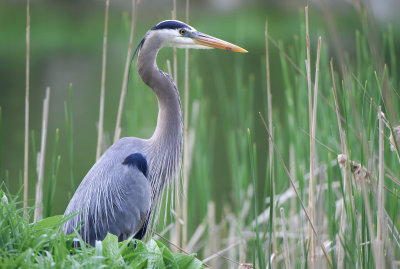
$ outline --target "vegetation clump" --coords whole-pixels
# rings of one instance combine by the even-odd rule
[[[34,223],[28,221],[32,212],[30,209],[25,216],[22,208],[17,208],[18,202],[17,197],[11,197],[0,190],[0,268],[48,268],[52,267],[65,268],[99,268],[103,267],[128,268],[189,268],[194,269],[203,268],[203,264],[193,255],[188,255],[180,253],[173,253],[162,243],[155,239],[151,239],[148,244],[137,240],[127,240],[118,244],[118,238],[114,235],[108,234],[104,241],[97,241],[95,247],[86,246],[81,240],[81,248],[72,248],[75,235],[66,235],[59,231],[66,219],[61,216],[53,216]]]

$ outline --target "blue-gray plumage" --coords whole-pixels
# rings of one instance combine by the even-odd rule
[[[159,50],[165,46],[184,48],[217,48],[240,52],[248,52],[240,47],[196,31],[195,29],[179,21],[164,21],[153,27],[139,44],[137,65],[139,74],[143,81],[153,90],[157,97],[159,109],[156,130],[150,139],[143,139],[132,137],[125,137],[113,144],[101,157],[89,171],[79,186],[71,200],[64,214],[68,216],[74,216],[63,225],[64,233],[69,234],[77,230],[85,242],[94,245],[96,240],[103,240],[108,232],[118,236],[120,242],[132,235],[140,240],[145,234],[154,215],[165,187],[177,182],[181,164],[183,134],[182,111],[178,89],[169,75],[157,68],[156,57]]]

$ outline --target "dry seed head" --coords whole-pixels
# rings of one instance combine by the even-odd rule
[[[346,169],[348,163],[350,164],[351,172],[354,174],[356,181],[357,184],[361,184],[362,179],[365,183],[370,184],[370,172],[364,167],[360,164],[353,161],[348,161],[347,155],[343,154],[339,154],[338,157],[338,162],[342,169]]]
[[[396,139],[397,145],[399,148],[400,146],[400,126],[397,126],[393,128],[393,132]],[[390,143],[390,147],[391,151],[397,152],[396,151],[396,146],[395,141],[391,132],[389,139]]]
[[[346,168],[347,156],[344,154],[339,154],[337,158],[338,158],[338,161],[340,165],[343,169]]]

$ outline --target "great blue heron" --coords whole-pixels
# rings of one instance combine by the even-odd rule
[[[139,74],[143,81],[154,91],[158,100],[159,110],[156,129],[150,140],[133,137],[125,137],[116,142],[107,150],[88,172],[73,196],[65,212],[65,216],[76,215],[66,222],[63,227],[65,234],[71,234],[80,227],[79,233],[85,242],[94,245],[96,240],[103,240],[108,232],[117,236],[121,242],[133,234],[136,239],[141,239],[146,233],[147,225],[153,214],[165,186],[178,178],[181,165],[182,144],[183,140],[183,129],[181,103],[178,90],[171,77],[166,73],[158,69],[156,62],[157,53],[162,47],[195,48],[216,48],[238,52],[248,52],[232,44],[199,32],[192,27],[175,20],[162,21],[148,32],[138,46],[138,56],[137,65]]]

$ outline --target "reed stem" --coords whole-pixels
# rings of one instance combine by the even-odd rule
[[[308,89],[309,127],[309,133],[313,134],[313,109],[312,98],[313,94],[312,92],[311,69],[310,42],[309,27],[308,5],[305,8],[306,32],[306,46],[307,54],[306,69]],[[308,205],[310,217],[313,223],[315,219],[315,210],[314,187],[315,183],[314,170],[314,160],[315,162],[314,149],[315,143],[312,135],[310,135],[310,166],[309,193],[309,200]],[[309,258],[309,263],[311,268],[314,268],[315,265],[314,260],[316,252],[315,251],[315,239],[309,223],[308,228],[308,238],[310,245],[310,251],[308,252]]]
[[[121,133],[121,124],[122,114],[124,103],[125,98],[128,85],[130,66],[132,58],[134,37],[137,20],[138,15],[138,11],[141,0],[132,0],[131,21],[131,25],[130,38],[128,50],[125,65],[123,80],[121,93],[117,116],[116,124],[114,134],[114,143],[118,141],[120,137]]]
[[[181,231],[182,233],[180,222],[179,224],[179,220],[181,217],[181,213],[182,207],[181,209],[180,193],[179,191],[180,187],[179,180],[177,185],[176,183],[175,190],[175,212],[176,216],[174,217],[176,218],[175,225],[176,223],[175,230],[175,244],[180,247],[181,245]],[[178,71],[177,50],[175,46],[173,49],[173,76],[176,86],[178,86]],[[176,20],[177,16],[177,5],[176,0],[173,0],[173,4],[172,17],[173,20]],[[186,127],[184,123],[184,131]],[[186,104],[186,98],[185,100],[185,106]],[[184,147],[184,153],[185,151],[185,145]],[[186,117],[186,112],[185,115]],[[185,161],[184,164],[185,166]]]
[[[102,66],[101,82],[100,101],[99,113],[98,132],[98,137],[96,153],[96,161],[99,159],[102,152],[103,133],[104,115],[105,90],[106,72],[106,64],[107,46],[108,24],[109,12],[109,8],[110,0],[106,0],[105,9],[105,19],[104,30],[103,43]]]
[[[272,139],[273,146],[279,160],[286,174],[299,202],[302,209],[305,214],[312,231],[314,233],[316,240],[320,245],[322,251],[327,261],[330,268],[334,268],[330,257],[323,243],[319,238],[317,231],[314,225],[309,213],[306,208],[302,200],[292,177],[287,167],[284,162],[279,150],[278,149],[276,143]],[[269,137],[271,137],[271,132],[268,128],[267,124],[264,119],[261,113],[259,113],[260,116]]]
[[[28,155],[29,149],[29,94],[30,62],[30,0],[27,0],[27,13],[26,17],[27,21],[26,30],[26,81],[25,104],[25,124],[24,147],[24,177],[23,175],[24,181],[24,204],[23,202],[24,210],[24,214],[28,213],[27,212],[28,200],[28,167],[29,163],[28,159],[29,159]]]
[[[185,77],[184,110],[184,142],[183,167],[183,191],[182,216],[183,220],[182,241],[182,246],[185,250],[187,246],[188,237],[187,233],[188,219],[188,196],[189,174],[189,168],[191,160],[189,158],[189,131],[188,133],[189,125],[189,49],[185,49]],[[189,24],[189,0],[186,0],[186,23]]]
[[[49,111],[50,92],[50,88],[48,86],[46,90],[46,95],[43,104],[43,111],[42,126],[41,147],[39,155],[38,168],[38,181],[36,187],[36,196],[34,216],[34,222],[43,219],[43,185],[44,177],[45,157],[47,134],[48,117]]]
[[[384,206],[384,128],[381,109],[381,105],[378,108],[379,132],[379,175],[377,195],[377,237],[376,235],[377,251],[376,260],[375,262],[376,268],[385,268],[384,257],[384,227],[386,227],[385,223]]]
[[[283,249],[285,264],[286,268],[289,269],[291,268],[289,251],[288,238],[287,240],[286,225],[285,212],[283,207],[280,208],[281,217],[281,221],[283,237]]]
[[[266,68],[267,90],[267,99],[268,121],[269,130],[273,130],[272,115],[272,96],[271,91],[270,68],[269,54],[268,29],[268,21],[266,21],[265,28],[265,36],[266,58]],[[273,133],[271,133],[271,137],[269,139],[269,148],[268,146],[269,152],[269,176],[271,184],[270,186],[272,189],[272,198],[274,198],[276,193],[274,180],[273,175],[273,147],[272,145]],[[272,227],[276,227],[275,223],[276,219],[275,212],[275,201],[272,199],[270,208],[272,215]],[[275,233],[274,231],[271,236],[272,246],[270,250],[270,254],[275,252],[273,250],[277,248],[277,243]],[[272,266],[275,268],[276,264],[275,262]]]

